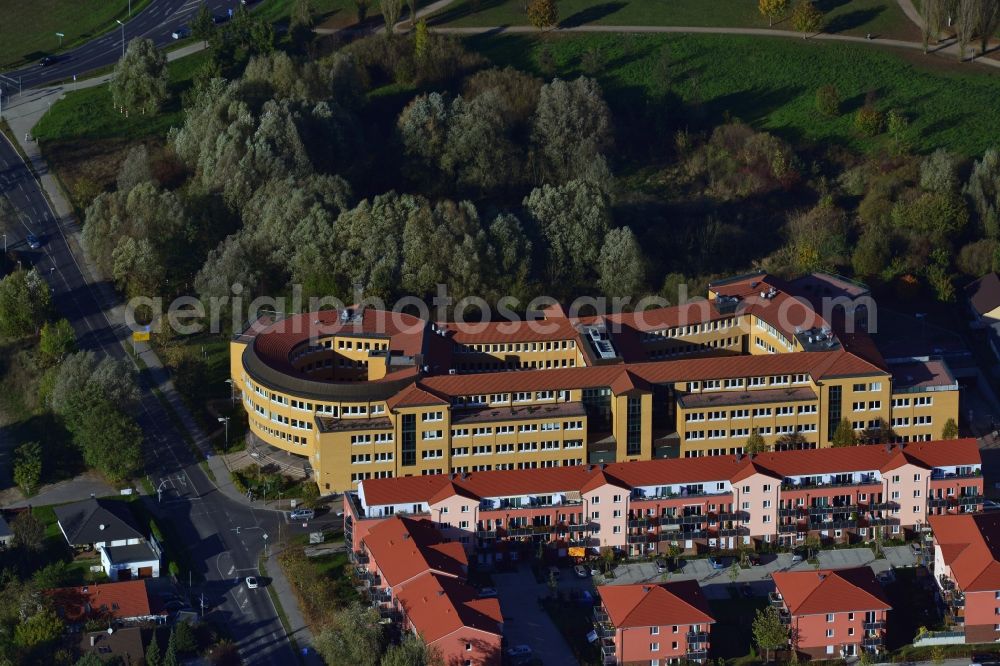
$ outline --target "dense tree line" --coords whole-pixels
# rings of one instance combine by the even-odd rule
[[[881,108],[874,92],[854,114],[858,134],[884,135],[883,147],[871,157],[798,146],[736,120],[714,127],[705,125],[694,101],[687,109],[663,97],[662,107],[680,115],[675,122],[658,117],[658,109],[609,104],[595,78],[546,79],[512,68],[495,68],[454,40],[417,30],[410,36],[360,38],[322,56],[307,34],[297,49],[273,50],[274,38],[255,40],[246,16],[226,31],[205,28],[213,55],[184,97],[185,122],[170,132],[168,157],[185,176],[181,185],[158,182],[148,154],[139,148],[124,161],[116,190],[98,196],[88,208],[84,242],[100,266],[127,295],[194,291],[203,296],[224,296],[239,282],[249,296],[284,293],[290,284],[302,284],[306,294],[352,298],[358,285],[370,296],[430,295],[442,283],[455,295],[530,297],[544,290],[562,297],[583,294],[638,297],[656,291],[674,300],[678,283],[692,283],[691,296],[708,278],[760,265],[779,274],[831,269],[869,280],[924,285],[941,300],[952,300],[964,275],[977,276],[996,267],[1000,253],[1000,154],[995,149],[969,163],[942,150],[926,156],[909,155],[909,119],[897,110]],[[817,108],[825,117],[842,114],[841,91],[824,85],[816,93]],[[655,161],[657,171],[647,186],[634,177],[635,160]],[[766,16],[785,14],[789,3],[760,3]],[[370,94],[395,83],[407,91],[388,99]],[[308,9],[297,7],[297,24],[309,25]]]

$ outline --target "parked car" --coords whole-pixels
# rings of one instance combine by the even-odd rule
[[[668,566],[666,561],[662,559],[656,559],[655,563],[658,573],[663,573],[668,570]]]
[[[258,589],[259,585],[257,578],[249,575],[246,579],[246,584],[249,589]]]
[[[41,240],[36,236],[32,234],[27,234],[26,239],[27,245],[32,249],[39,249],[41,246]]]
[[[800,563],[804,561],[804,555],[799,552],[794,552],[791,561],[792,565]]]
[[[994,654],[983,653],[981,654],[973,654],[970,660],[970,666],[997,666],[1000,662],[1000,658]]]
[[[482,599],[489,598],[497,598],[497,592],[495,588],[489,587],[484,587],[479,589],[478,593],[478,597]]]
[[[179,26],[171,33],[171,37],[175,40],[179,40],[190,36],[191,32],[187,26]]]
[[[989,499],[983,501],[983,511],[991,511],[1000,509],[1000,503],[993,500],[987,500]]]
[[[601,575],[601,571],[598,565],[592,565],[590,568],[590,575],[592,576],[596,576]]]
[[[583,579],[588,577],[589,573],[586,567],[582,565],[577,565],[573,567],[574,574],[579,578]]]
[[[709,557],[709,563],[712,569],[719,570],[725,568],[723,563],[719,560],[713,557]]]
[[[759,554],[755,553],[751,553],[747,555],[747,559],[751,567],[752,566],[761,566],[762,564],[761,558]]]
[[[310,520],[314,518],[315,512],[313,509],[303,508],[293,510],[289,514],[290,520],[298,521],[299,520]]]
[[[557,579],[560,578],[560,571],[558,567],[554,566],[550,566],[548,569],[549,575]]]
[[[47,67],[56,63],[58,59],[54,56],[45,56],[39,60],[39,65],[42,67]]]

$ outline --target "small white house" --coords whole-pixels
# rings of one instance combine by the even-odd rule
[[[148,541],[135,525],[130,511],[125,503],[113,500],[91,499],[55,508],[58,524],[68,544],[76,549],[88,551],[95,550],[99,553],[103,569],[112,581],[160,577],[161,548],[151,537]]]
[[[145,578],[155,578],[160,576],[160,558],[150,543],[144,542],[139,544],[120,546],[110,546],[100,548],[101,561],[104,569],[111,581],[121,581]]]

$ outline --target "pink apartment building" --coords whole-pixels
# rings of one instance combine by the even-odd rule
[[[882,651],[887,613],[891,608],[880,585],[870,567],[859,567],[850,569],[783,572],[774,572],[773,577],[777,592],[771,594],[771,603],[778,607],[783,621],[789,625],[792,647],[814,659],[839,659],[859,656],[862,652],[875,653]]]
[[[965,632],[966,643],[989,643],[1000,640],[1000,514],[993,512],[974,515],[935,516],[930,519],[933,536],[934,557],[931,565],[943,599],[947,605],[950,623]]]
[[[651,666],[659,666],[686,661],[704,663],[708,656],[711,626],[714,622],[708,603],[697,581],[689,580],[657,584],[609,585],[597,587],[600,603],[594,609],[595,627],[598,632],[605,664],[624,664],[639,663]]]
[[[422,517],[437,526],[445,539],[459,543],[481,563],[517,558],[543,543],[564,556],[570,547],[622,548],[634,556],[664,552],[673,546],[689,551],[734,548],[740,543],[768,542],[794,546],[813,533],[830,542],[869,541],[879,534],[890,537],[926,527],[929,516],[974,512],[982,506],[983,485],[980,453],[974,439],[775,452],[752,456],[734,455],[517,470],[462,473],[363,480],[355,493],[345,493],[345,534],[353,551],[358,551],[365,536],[383,520],[399,514]]]

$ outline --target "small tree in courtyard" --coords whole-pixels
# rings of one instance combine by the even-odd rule
[[[754,640],[757,645],[765,654],[765,661],[770,662],[772,651],[785,646],[788,641],[788,630],[782,622],[778,610],[772,606],[758,610],[752,624],[752,631]]]
[[[853,428],[849,420],[844,417],[839,423],[834,433],[831,443],[832,447],[844,447],[857,445],[858,440]]]
[[[948,418],[944,425],[942,432],[942,439],[956,439],[959,435],[959,430],[957,424],[953,418]]]

